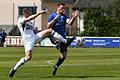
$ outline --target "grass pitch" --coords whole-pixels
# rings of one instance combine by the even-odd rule
[[[0,48],[0,80],[120,80],[120,49],[118,48],[69,48],[68,50],[68,54],[67,58],[63,64],[62,64],[58,70],[56,77],[53,77],[52,74],[53,67],[52,67],[56,61],[59,55],[59,52],[54,48],[45,48],[35,47],[33,50],[33,56],[32,60],[27,63],[20,68],[18,70],[13,78],[9,78],[8,75],[9,72],[13,65],[23,56],[24,56],[24,48],[18,47],[8,47],[6,48]]]

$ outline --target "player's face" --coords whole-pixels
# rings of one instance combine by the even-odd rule
[[[61,5],[57,8],[57,9],[60,14],[63,14],[64,12],[64,10],[65,6]]]
[[[29,17],[31,15],[31,11],[27,10],[28,11],[23,12],[23,14],[25,17]]]

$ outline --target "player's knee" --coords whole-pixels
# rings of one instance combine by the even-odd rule
[[[51,28],[48,29],[51,34],[53,30],[52,28]]]
[[[65,59],[67,55],[65,54],[61,54],[61,59]]]
[[[26,56],[26,60],[28,61],[32,59],[32,56]]]
[[[52,30],[51,29],[47,29],[46,32],[45,36],[51,36]]]
[[[50,34],[50,36],[53,30],[50,28],[49,31],[48,35],[49,34]]]
[[[63,55],[63,59],[67,58],[66,57],[66,55]]]
[[[28,61],[32,59],[32,50],[27,52],[26,51],[25,57],[26,61]]]

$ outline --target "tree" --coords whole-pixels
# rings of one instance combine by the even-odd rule
[[[120,22],[120,0],[114,0],[113,4],[110,5],[107,11],[107,15],[108,13],[110,17],[111,16],[115,18],[116,20]]]
[[[88,9],[86,10],[85,23],[84,21],[85,26],[84,29],[85,27],[84,35],[93,36],[109,36],[113,37],[116,36],[116,37],[120,36],[120,0],[115,0],[115,2],[106,9],[100,8],[101,7],[93,9]]]

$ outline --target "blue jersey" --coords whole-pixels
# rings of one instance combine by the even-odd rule
[[[61,16],[60,14],[60,18],[59,16],[57,20],[52,27],[52,29],[56,32],[57,32],[62,36],[65,38],[66,38],[66,30],[65,32],[66,21],[68,17],[66,15],[62,14]],[[48,21],[49,22],[51,22],[58,14],[54,12],[49,16]]]

